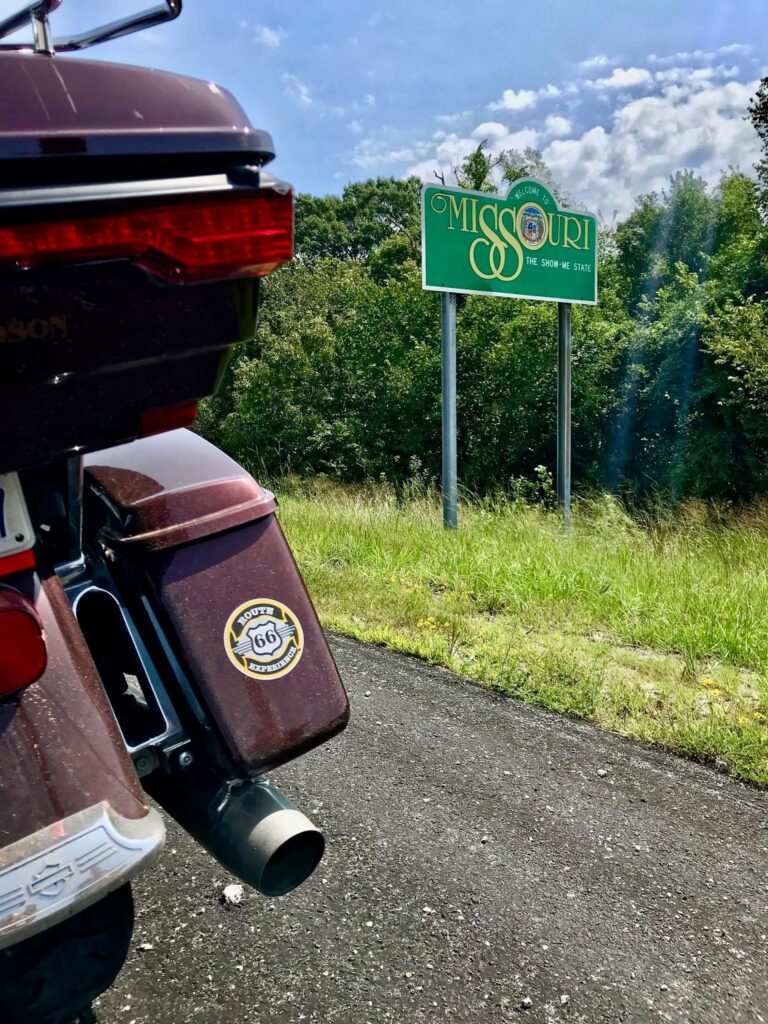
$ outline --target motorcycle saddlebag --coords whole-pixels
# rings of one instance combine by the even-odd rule
[[[113,513],[112,526],[102,529],[101,542],[114,551],[117,563],[127,559],[141,574],[171,633],[170,638],[200,700],[217,727],[229,755],[241,772],[251,775],[268,771],[330,738],[346,726],[349,713],[347,697],[306,588],[277,521],[274,496],[259,486],[241,467],[203,439],[186,430],[177,430],[86,456],[86,479],[91,492],[106,500]]]

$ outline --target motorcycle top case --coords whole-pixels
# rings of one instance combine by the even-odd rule
[[[115,551],[117,563],[125,559],[142,572],[170,630],[173,645],[236,767],[250,775],[265,772],[320,744],[344,728],[350,715],[347,697],[306,588],[277,521],[274,498],[222,452],[187,430],[178,430],[87,456],[84,465],[90,490],[106,500],[118,519],[101,533],[104,544]]]
[[[178,283],[163,277],[153,264],[170,244],[179,263],[196,258],[202,246],[195,232],[224,204],[249,202],[268,222],[274,196],[290,198],[290,190],[261,170],[275,152],[269,134],[253,129],[239,104],[228,92],[210,83],[140,67],[11,52],[0,54],[0,91],[9,101],[0,104],[0,472],[22,469],[151,434],[159,412],[177,406],[176,427],[191,423],[194,403],[216,390],[233,344],[253,336],[257,297],[256,280],[211,271],[210,278]],[[159,222],[158,211],[172,220]]]

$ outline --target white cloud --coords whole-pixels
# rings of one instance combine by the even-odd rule
[[[351,120],[347,125],[348,130],[355,134],[362,134],[364,129],[361,123],[356,120]]]
[[[367,93],[359,99],[354,100],[351,105],[351,111],[358,113],[369,113],[376,105],[376,99],[375,95],[371,93]]]
[[[549,136],[558,138],[569,135],[572,129],[572,122],[567,118],[560,115],[551,115],[546,118],[544,127],[546,132]]]
[[[499,100],[492,102],[488,106],[489,110],[499,111],[504,110],[514,111],[529,108],[535,104],[537,95],[535,91],[523,89],[516,91],[512,89],[505,89],[502,94]]]
[[[471,115],[471,110],[466,110],[458,113],[443,115],[435,115],[434,120],[440,123],[448,125],[453,124]]]
[[[734,62],[744,50],[744,43],[718,49],[724,61],[705,60],[705,51],[646,58],[648,66],[617,67],[606,55],[590,58],[591,68],[606,67],[604,76],[561,81],[533,89],[507,89],[487,108],[495,113],[470,121],[472,110],[438,115],[416,140],[391,127],[358,138],[349,160],[358,167],[388,171],[399,166],[402,173],[433,181],[435,170],[453,181],[453,169],[485,138],[492,156],[506,149],[540,148],[556,179],[576,203],[610,216],[615,209],[622,218],[631,212],[637,195],[666,188],[671,174],[688,167],[714,185],[727,167],[736,165],[749,174],[760,153],[757,137],[744,115],[758,82],[738,81],[748,76]],[[528,127],[514,131],[521,110]],[[758,74],[752,59],[750,79]]]
[[[715,58],[716,55],[714,51],[705,51],[698,49],[694,51],[679,51],[675,53],[662,56],[655,54],[650,54],[647,59],[650,64],[664,66],[677,63],[678,64],[693,61],[709,61]]]
[[[287,72],[282,75],[285,93],[295,102],[302,107],[307,108],[313,105],[314,101],[312,96],[306,84],[296,75]]]
[[[706,51],[699,49],[692,51],[679,51],[675,53],[661,56],[653,53],[647,57],[647,62],[655,66],[668,66],[676,64],[695,62],[711,62],[719,56],[748,56],[753,53],[754,48],[751,44],[733,43],[718,48],[712,51]]]
[[[634,67],[628,68],[614,68],[609,77],[587,82],[588,85],[597,89],[617,89],[651,85],[653,81],[653,77],[649,69]]]
[[[353,165],[367,170],[388,167],[394,164],[404,164],[413,162],[426,155],[434,145],[433,140],[419,140],[406,145],[402,145],[402,133],[392,126],[385,125],[359,140],[349,156],[349,160]]]
[[[708,86],[713,80],[722,81],[739,77],[739,68],[735,65],[730,67],[720,64],[715,67],[694,68],[688,67],[673,67],[654,72],[654,80],[666,92],[670,86],[680,86],[689,91],[694,89]]]
[[[663,86],[671,84],[679,84],[691,81],[691,67],[672,67],[665,70],[659,70],[654,73],[654,77],[656,82]]]
[[[285,31],[279,27],[273,29],[263,25],[254,25],[252,30],[254,41],[268,47],[275,48],[279,46],[285,36]]]
[[[753,52],[754,48],[751,44],[734,43],[719,47],[717,51],[718,55],[737,54],[747,56]]]
[[[587,122],[588,127],[573,138],[573,120],[558,111],[534,120],[533,126],[513,133],[501,113],[498,119],[484,121],[468,132],[437,132],[428,142],[393,151],[403,160],[413,153],[405,172],[432,181],[436,170],[452,181],[452,169],[476,147],[480,138],[486,138],[492,155],[504,149],[524,150],[526,146],[539,146],[554,176],[574,202],[610,217],[615,210],[622,219],[630,213],[639,194],[667,188],[670,175],[682,169],[691,169],[713,186],[727,167],[736,165],[749,174],[760,153],[759,141],[744,113],[758,83],[733,81],[730,76],[733,69],[720,65],[713,68],[664,68],[656,72],[650,85],[656,93],[629,99],[618,90],[605,92],[612,106],[604,123]],[[587,107],[582,107],[579,117],[583,121]]]
[[[499,138],[508,134],[508,128],[499,122],[490,121],[492,122],[484,122],[477,126],[472,132],[472,136],[477,139],[488,138],[489,140]]]
[[[608,67],[616,63],[619,58],[613,58],[603,54],[599,54],[581,61],[578,66],[585,71],[599,70],[603,68]]]
[[[492,111],[516,111],[530,108],[541,98],[557,98],[563,94],[563,89],[551,83],[537,90],[522,89],[517,91],[510,89],[505,89],[499,99],[488,104],[488,109]],[[571,83],[567,83],[564,91],[571,91]]]
[[[607,129],[601,126],[592,127],[576,139],[553,140],[542,150],[555,178],[573,198],[608,215],[615,209],[622,218],[629,213],[638,194],[665,188],[671,173],[684,168],[691,168],[712,184],[716,183],[722,171],[732,164],[748,172],[759,155],[759,143],[753,130],[744,117],[744,110],[758,83],[704,83],[702,88],[687,90],[678,87],[660,96],[649,96],[633,100],[617,108]]]

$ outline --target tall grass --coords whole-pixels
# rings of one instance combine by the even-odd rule
[[[638,523],[610,496],[576,504],[572,534],[564,536],[558,513],[513,502],[463,503],[458,532],[443,531],[438,500],[427,492],[398,499],[388,488],[349,489],[322,483],[281,496],[281,519],[327,626],[412,652],[528,700],[595,719],[604,725],[711,759],[722,758],[744,777],[768,783],[768,684],[768,517],[761,508],[740,516],[717,514],[700,503]]]

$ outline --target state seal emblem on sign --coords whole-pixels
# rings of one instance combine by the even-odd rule
[[[276,600],[258,598],[244,603],[234,610],[228,619],[224,632],[224,644],[229,659],[236,668],[244,674],[255,679],[275,679],[285,676],[296,667],[303,653],[304,643],[303,631],[297,616],[285,605]]]
[[[538,204],[528,203],[521,208],[518,214],[517,228],[519,236],[528,249],[538,249],[546,242],[548,231],[548,225],[544,211]]]

